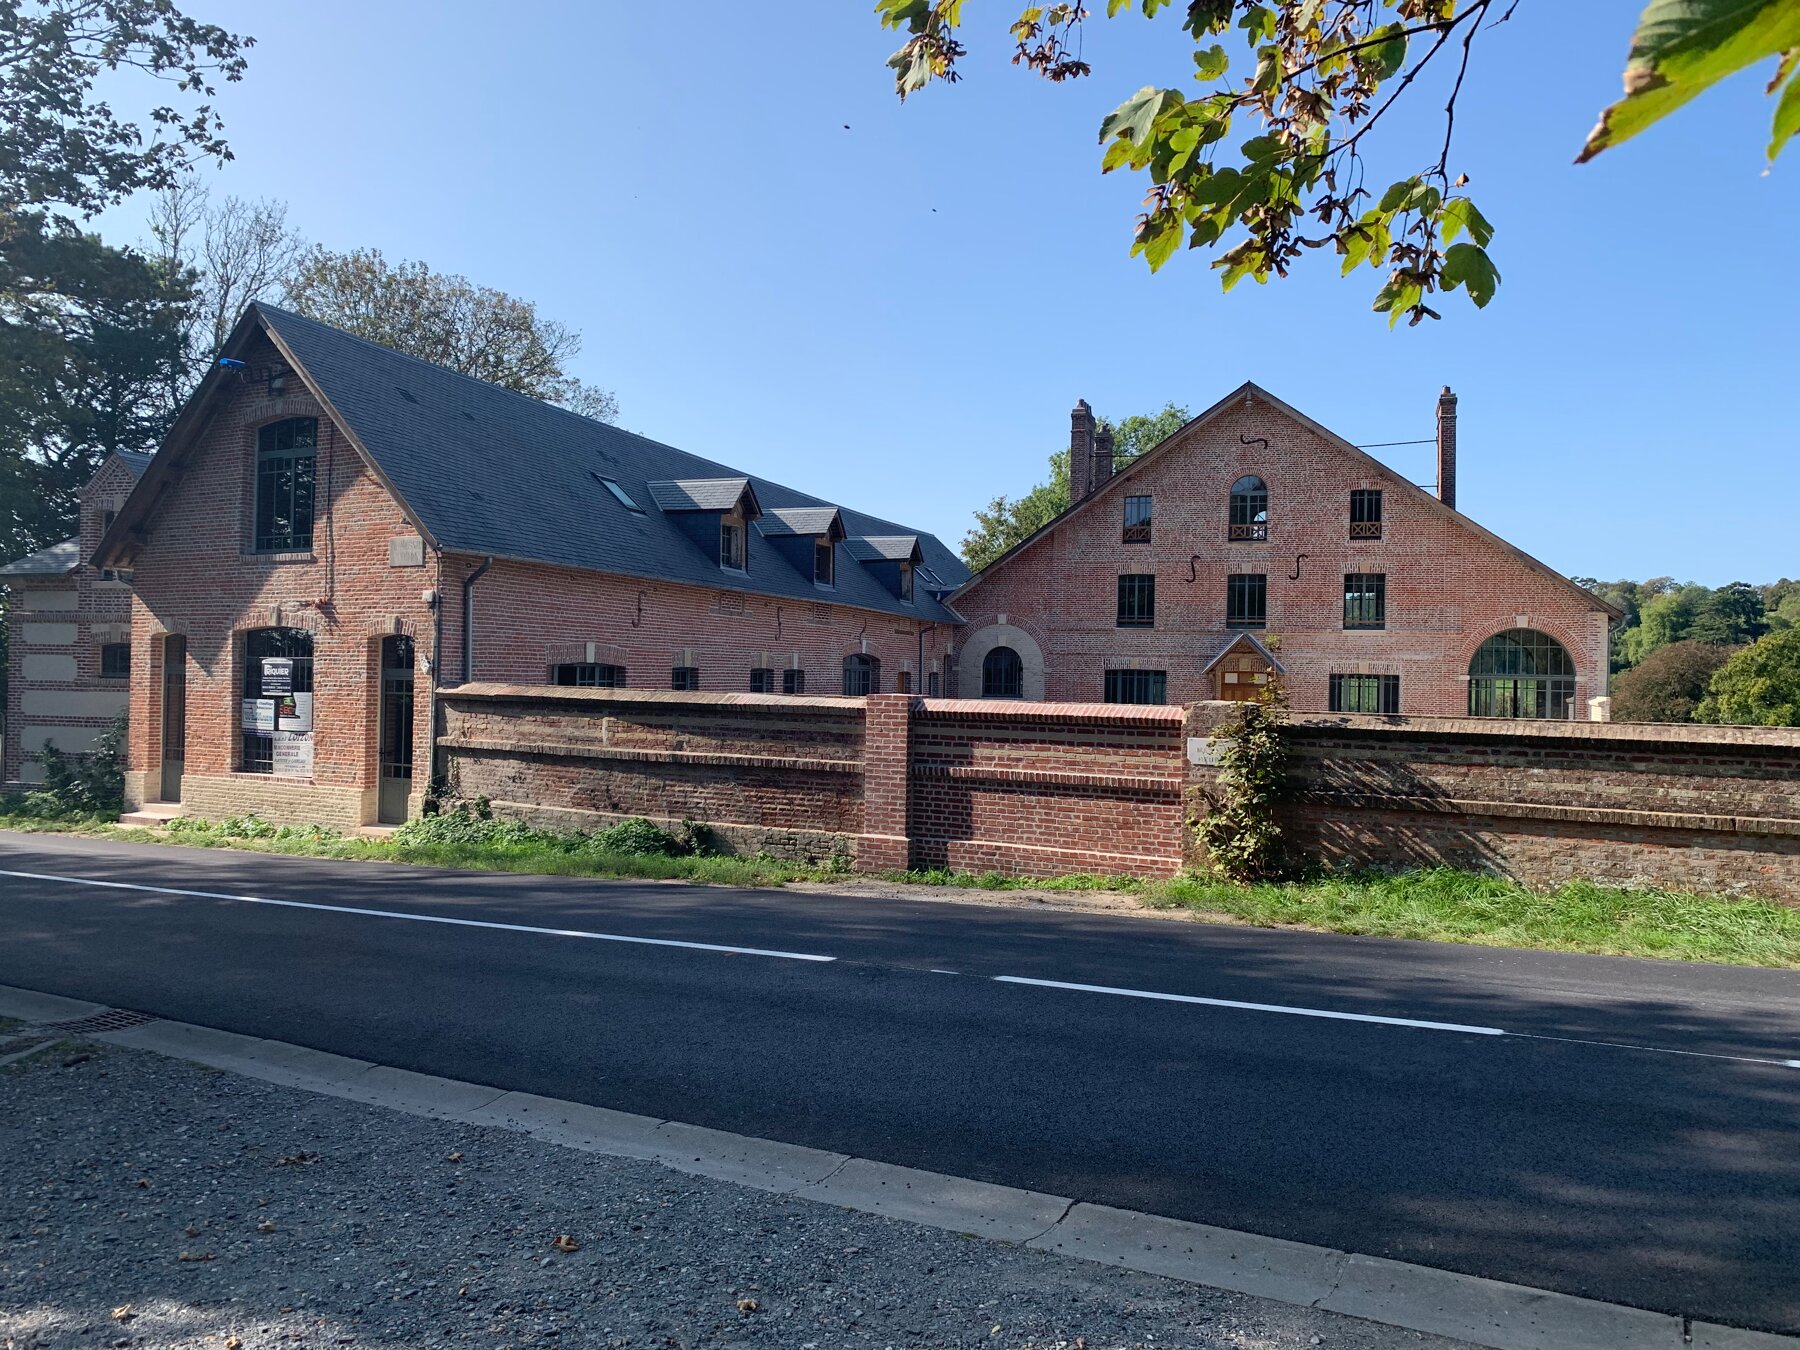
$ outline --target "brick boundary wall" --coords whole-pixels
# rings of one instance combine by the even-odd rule
[[[498,811],[547,825],[599,828],[631,815],[706,823],[728,850],[816,861],[836,856],[868,872],[909,866],[1044,875],[1090,872],[1165,877],[1202,862],[1186,823],[1217,776],[1208,739],[1234,706],[1142,707],[873,696],[867,699],[476,684],[441,691],[440,766],[464,796],[487,795]],[[1800,730],[1634,724],[1494,722],[1470,719],[1295,715],[1288,726],[1298,795],[1285,814],[1298,846],[1329,865],[1355,867],[1453,866],[1494,872],[1544,887],[1575,879],[1762,895],[1800,906]]]

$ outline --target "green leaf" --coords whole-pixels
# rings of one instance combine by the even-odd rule
[[[1193,56],[1196,67],[1196,79],[1202,81],[1211,81],[1222,77],[1229,68],[1229,56],[1222,45],[1216,43],[1207,48],[1194,51]]]
[[[1394,328],[1402,316],[1422,299],[1422,286],[1408,274],[1398,271],[1393,273],[1378,295],[1373,306],[1375,311],[1388,313],[1390,330]]]
[[[1143,253],[1152,271],[1157,271],[1173,254],[1180,245],[1183,237],[1182,221],[1176,214],[1160,212],[1147,219],[1132,253]]]
[[[1176,91],[1147,86],[1123,103],[1104,119],[1099,134],[1099,141],[1103,144],[1115,136],[1123,136],[1133,144],[1141,146],[1148,137],[1155,120],[1166,105],[1183,103],[1181,95]]]
[[[1268,41],[1274,37],[1276,30],[1276,16],[1273,10],[1261,4],[1247,4],[1237,26],[1246,31],[1247,39],[1252,45]]]
[[[1402,209],[1402,204],[1421,184],[1421,180],[1416,177],[1394,183],[1388,188],[1379,201],[1379,210],[1384,214],[1396,212]]]
[[[1406,58],[1408,43],[1404,23],[1391,23],[1371,35],[1385,40],[1361,51],[1362,65],[1376,82],[1386,80],[1399,71]]]
[[[1446,252],[1440,276],[1443,290],[1449,291],[1462,285],[1478,308],[1485,307],[1493,297],[1500,280],[1497,270],[1485,251],[1474,244],[1459,243],[1451,246]]]
[[[1443,236],[1446,242],[1452,242],[1466,229],[1475,244],[1485,248],[1491,240],[1494,232],[1492,226],[1467,197],[1452,197],[1444,203],[1441,217],[1443,225]]]
[[[1754,63],[1800,46],[1800,0],[1652,0],[1642,15],[1631,46],[1624,75],[1625,97],[1606,109],[1576,159],[1579,164],[1641,132],[1722,79]]]
[[[1772,139],[1768,151],[1770,162],[1776,158],[1787,141],[1800,131],[1800,76],[1788,80],[1778,104],[1774,119]]]

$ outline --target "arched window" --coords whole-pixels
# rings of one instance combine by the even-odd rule
[[[843,693],[848,696],[857,696],[878,693],[880,689],[879,677],[880,663],[876,658],[865,654],[853,654],[845,658],[843,664]]]
[[[1517,628],[1495,635],[1484,642],[1474,655],[1469,668],[1469,711],[1471,716],[1547,719],[1568,719],[1574,706],[1576,670],[1568,652],[1556,639],[1536,630]]]
[[[1023,698],[1023,663],[1018,653],[1009,646],[998,646],[987,652],[982,665],[982,697],[1016,699]]]
[[[313,418],[290,418],[263,426],[258,433],[254,550],[259,551],[297,551],[312,548],[317,420]]]
[[[1268,539],[1268,491],[1263,479],[1254,475],[1246,475],[1232,485],[1229,506],[1229,525],[1228,538],[1233,541],[1262,541]]]
[[[312,743],[313,635],[305,630],[288,628],[264,628],[245,632],[240,767],[241,772],[310,776]]]

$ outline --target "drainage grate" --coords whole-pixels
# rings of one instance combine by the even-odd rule
[[[40,1025],[39,1030],[55,1033],[90,1033],[121,1030],[146,1024],[159,1019],[151,1015],[123,1009],[108,1009],[85,1017]]]

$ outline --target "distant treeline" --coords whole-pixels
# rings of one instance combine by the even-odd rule
[[[1579,584],[1624,610],[1626,618],[1614,627],[1611,640],[1613,714],[1616,720],[1672,722],[1694,721],[1800,726],[1800,580],[1786,579],[1760,585],[1738,581],[1716,588],[1661,577],[1641,582],[1574,578]]]

